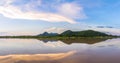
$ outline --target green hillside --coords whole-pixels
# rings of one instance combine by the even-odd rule
[[[101,36],[109,36],[107,34],[100,32],[91,30],[79,31],[74,31],[68,30],[60,34],[60,36],[64,36],[73,37],[88,37]]]

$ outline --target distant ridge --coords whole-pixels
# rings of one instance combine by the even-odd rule
[[[72,36],[83,37],[87,37],[100,36],[108,36],[108,34],[96,31],[92,30],[88,30],[80,31],[74,31],[68,30],[60,34],[62,36]]]
[[[37,35],[40,36],[59,36],[72,37],[88,37],[101,36],[109,36],[109,35],[105,33],[92,30],[88,30],[80,31],[76,31],[66,30],[68,31],[64,31],[64,32],[60,34],[56,33],[51,33],[45,32],[42,34]]]
[[[55,36],[59,34],[57,33],[51,33],[45,32],[42,34],[37,35],[40,36]]]

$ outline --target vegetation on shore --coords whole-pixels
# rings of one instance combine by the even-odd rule
[[[54,41],[58,41],[59,40],[67,44],[78,43],[86,43],[91,44],[103,41],[108,40],[106,39],[118,38],[118,36],[107,35],[107,34],[100,32],[91,30],[79,31],[74,31],[68,30],[60,34],[55,33],[51,33],[45,32],[42,34],[41,34],[34,36],[0,36],[0,38],[12,38],[27,39],[36,39],[44,41],[42,42]]]
[[[60,34],[54,33],[49,33],[45,32],[42,34],[41,34],[34,36],[0,36],[0,38],[30,38],[43,39],[74,39],[87,38],[116,38],[119,36],[114,36],[110,35],[100,32],[91,30],[79,31],[74,31],[68,30]]]

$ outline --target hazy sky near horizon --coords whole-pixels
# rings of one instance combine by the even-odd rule
[[[119,19],[120,13],[120,0],[0,0],[0,29],[1,35],[26,35],[37,34],[41,33],[45,31],[52,32],[56,32],[60,33],[64,31],[69,29],[72,30],[82,30],[91,29],[104,32],[108,32],[116,35],[120,35],[120,17]]]

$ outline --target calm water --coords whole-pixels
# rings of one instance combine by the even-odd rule
[[[72,41],[64,40],[59,40],[55,41],[51,40],[52,41],[46,40],[29,39],[0,39],[0,63],[32,63],[120,63],[120,38],[115,38],[117,39],[111,39],[100,41],[94,39],[93,42],[94,43],[84,43],[84,41],[85,41],[89,42],[90,40],[85,39],[80,41],[76,41],[70,40]]]

